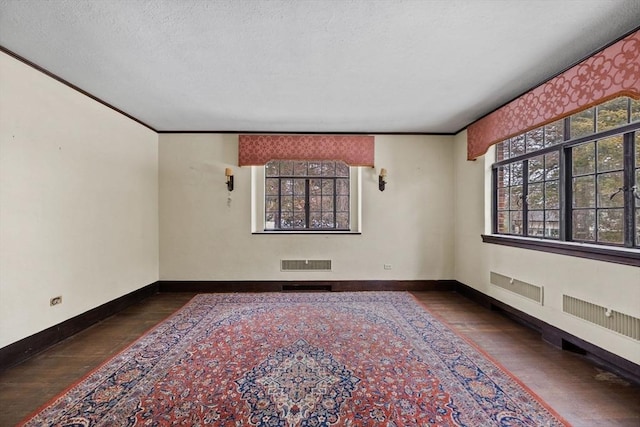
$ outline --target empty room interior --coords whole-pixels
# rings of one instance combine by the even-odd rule
[[[640,425],[640,1],[579,1],[315,1],[33,1],[0,0],[0,414],[0,425],[14,425],[84,378],[198,295],[300,295],[304,298],[365,294],[370,291],[409,295],[548,406],[565,425]],[[339,421],[350,411],[348,399],[331,425],[413,425]],[[294,411],[286,425],[305,425]]]

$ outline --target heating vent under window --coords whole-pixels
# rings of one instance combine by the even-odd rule
[[[281,260],[281,271],[331,271],[332,267],[332,260]]]
[[[512,292],[536,302],[542,305],[543,303],[543,287],[534,285],[518,280],[494,272],[490,272],[490,282],[494,285]]]
[[[635,317],[612,310],[602,306],[587,302],[571,296],[563,295],[563,311],[567,313],[600,326],[621,334],[636,340],[640,340],[640,319]]]

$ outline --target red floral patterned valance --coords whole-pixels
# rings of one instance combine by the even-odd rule
[[[254,165],[263,165],[272,160],[341,160],[351,166],[374,166],[374,137],[362,135],[239,135],[239,166]]]
[[[568,116],[618,96],[629,96],[640,100],[640,31],[637,31],[534,89],[467,127],[468,151],[468,159],[472,160],[484,154],[490,146],[505,139]]]

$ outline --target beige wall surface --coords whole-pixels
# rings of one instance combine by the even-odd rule
[[[158,277],[157,153],[157,134],[5,54],[0,54],[0,347],[19,340],[156,281]],[[63,304],[50,307],[49,298],[62,295]]]
[[[160,277],[164,280],[393,280],[448,279],[453,275],[452,169],[452,137],[430,136],[376,136],[375,145],[376,168],[362,169],[362,235],[268,235],[251,233],[251,167],[237,167],[237,135],[205,134],[162,134],[159,139],[160,188]],[[280,272],[280,259],[333,259],[333,272]],[[235,169],[235,190],[229,196],[224,183],[224,171],[227,166]],[[382,166],[388,170],[388,185],[384,192],[378,191],[377,172]],[[391,264],[392,270],[384,270],[384,264]]]
[[[537,318],[629,360],[640,364],[640,345],[637,341],[562,312],[562,295],[565,294],[640,318],[640,268],[599,261],[491,244],[482,243],[480,234],[490,231],[491,197],[490,171],[493,157],[493,151],[473,162],[466,161],[466,131],[456,136],[454,157],[455,189],[455,279]],[[508,291],[490,284],[489,275],[492,271],[533,284],[544,287],[544,305],[536,304]]]
[[[490,153],[475,162],[466,162],[466,132],[454,136],[376,136],[376,168],[361,170],[362,233],[358,235],[268,235],[251,233],[251,167],[237,167],[237,134],[157,134],[6,55],[0,53],[0,348],[158,280],[409,280],[454,279],[633,362],[640,363],[640,347],[637,342],[563,313],[561,304],[564,293],[640,318],[640,268],[483,243],[479,235],[490,230]],[[544,287],[545,305],[538,305],[488,283],[491,271]],[[332,272],[280,272],[280,259],[333,259]],[[234,167],[237,188],[231,193],[226,191],[224,169]],[[378,191],[377,173],[382,166],[388,170],[388,184],[385,192]],[[50,308],[49,298],[62,295],[64,303]]]

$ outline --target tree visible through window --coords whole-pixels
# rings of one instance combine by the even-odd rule
[[[622,96],[577,113],[572,116],[510,138],[496,145],[496,161],[493,166],[494,180],[494,233],[637,248],[640,243],[640,101]]]
[[[622,134],[572,147],[572,209],[573,215],[572,222],[573,226],[572,239],[579,241],[596,241],[605,243],[624,244],[624,162],[623,139]]]
[[[350,227],[350,167],[341,161],[308,161],[272,160],[265,165],[265,230],[318,231],[348,231]]]

